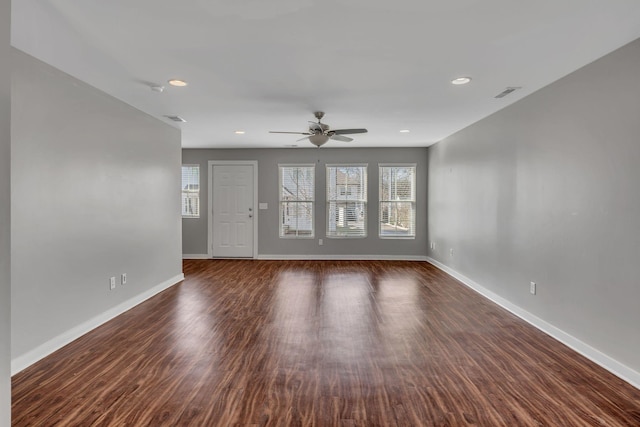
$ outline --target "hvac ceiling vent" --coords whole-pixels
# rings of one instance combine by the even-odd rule
[[[507,87],[504,91],[495,96],[495,98],[502,98],[508,95],[517,90],[521,89],[523,87]]]
[[[178,122],[185,122],[187,121],[179,116],[175,115],[174,116],[168,115],[163,116],[173,121]]]

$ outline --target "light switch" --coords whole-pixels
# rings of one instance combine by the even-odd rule
[[[268,208],[268,203],[259,203],[259,209],[262,210],[267,210]]]

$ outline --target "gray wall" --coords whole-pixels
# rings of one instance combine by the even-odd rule
[[[259,210],[259,224],[258,251],[260,255],[308,255],[312,256],[351,255],[425,257],[427,242],[426,216],[427,210],[426,198],[427,150],[423,148],[387,148],[383,149],[333,148],[321,148],[218,150],[184,149],[182,160],[184,164],[201,164],[201,188],[207,189],[209,160],[257,160],[259,175],[258,200],[268,203],[268,210]],[[368,222],[367,239],[333,239],[325,238],[326,223],[325,168],[326,163],[368,163]],[[382,240],[378,238],[378,163],[417,163],[417,193],[416,239],[411,240]],[[278,234],[278,163],[316,163],[316,239],[279,239]],[[208,199],[207,191],[201,191],[202,214],[200,219],[183,219],[183,254],[207,254],[207,214]],[[324,238],[324,246],[318,246],[318,238]]]
[[[181,274],[180,158],[181,132],[19,51],[13,50],[12,125],[12,310],[12,357],[16,358],[155,286]],[[128,283],[110,291],[108,277],[128,273]]]
[[[11,62],[10,47],[10,0],[0,0],[0,427],[10,426],[10,315],[11,311],[10,298],[10,127],[11,98],[10,93]]]
[[[429,255],[488,289],[638,372],[640,368],[640,309],[640,287],[638,277],[640,261],[640,119],[640,41],[636,41],[429,148],[429,237],[437,246]],[[529,281],[538,282],[538,295],[529,295]]]

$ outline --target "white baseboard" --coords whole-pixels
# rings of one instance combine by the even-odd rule
[[[207,254],[183,254],[182,257],[182,259],[207,259],[212,258]]]
[[[425,256],[407,255],[329,255],[297,254],[259,254],[257,259],[264,260],[386,260],[409,261],[426,261],[429,259]]]
[[[265,260],[387,260],[410,261],[427,261],[427,256],[405,255],[324,255],[302,254],[259,254],[256,259]],[[207,254],[183,254],[182,259],[211,259],[211,257]],[[232,260],[237,258],[228,258]]]
[[[509,311],[538,329],[559,341],[577,352],[633,386],[640,389],[640,373],[623,364],[549,323],[514,304],[447,266],[434,259],[427,257],[427,261],[473,290]]]
[[[26,353],[11,360],[11,374],[12,376],[85,334],[164,290],[184,280],[184,274],[180,274],[140,294],[73,328],[57,336]]]

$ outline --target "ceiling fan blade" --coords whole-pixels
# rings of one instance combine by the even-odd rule
[[[368,133],[367,129],[361,128],[357,129],[341,129],[331,130],[334,134],[341,135],[345,134],[349,134]]]
[[[345,142],[349,142],[353,141],[353,138],[348,137],[340,135],[333,135],[329,137],[331,140],[335,140]]]
[[[307,137],[304,137],[300,139],[296,140],[296,142],[299,142],[300,141],[309,139],[309,136],[305,136]]]
[[[294,134],[307,135],[311,135],[311,133],[307,132],[293,132],[275,131],[269,131],[269,133],[273,133],[288,134]]]

